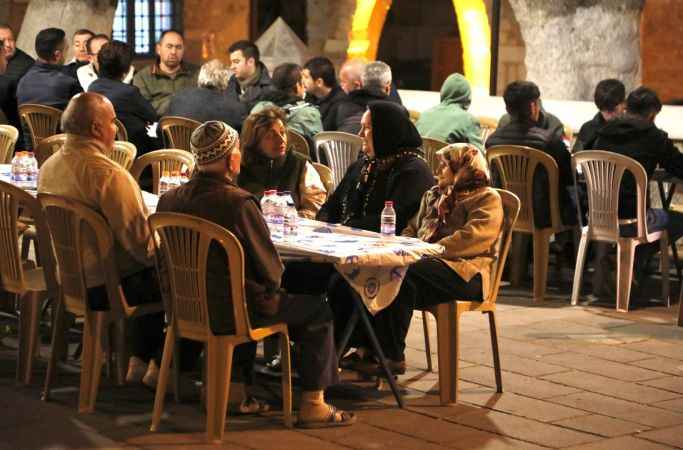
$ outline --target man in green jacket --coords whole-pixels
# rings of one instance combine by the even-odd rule
[[[167,111],[172,95],[185,88],[197,87],[197,76],[198,72],[196,67],[187,63],[183,62],[184,48],[184,37],[180,32],[173,30],[163,32],[159,41],[156,45],[157,60],[154,64],[143,69],[134,76],[133,84],[139,89],[141,93],[152,105],[159,116],[163,116]]]
[[[483,151],[483,144],[481,138],[481,132],[478,119],[467,111],[471,103],[471,89],[469,83],[464,76],[458,73],[453,73],[445,80],[440,91],[441,102],[440,104],[421,113],[420,117],[416,124],[418,131],[422,137],[428,137],[450,143],[470,143]]]

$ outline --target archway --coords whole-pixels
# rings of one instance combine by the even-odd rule
[[[473,89],[483,93],[488,92],[489,84],[491,58],[490,51],[490,30],[486,6],[484,0],[452,0],[456,15],[463,51],[463,58],[464,74],[471,84]],[[376,58],[379,41],[388,10],[391,8],[392,0],[358,0],[355,8],[347,53],[348,58],[358,58],[366,60],[372,60]]]

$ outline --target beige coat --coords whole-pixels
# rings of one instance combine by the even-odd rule
[[[468,283],[475,275],[480,274],[482,278],[483,296],[486,297],[490,289],[492,266],[498,256],[498,249],[497,242],[501,234],[504,215],[501,198],[494,189],[486,187],[477,190],[457,201],[439,234],[445,236],[435,242],[445,247],[445,251],[440,259]],[[433,203],[434,197],[439,195],[437,189],[431,189],[424,194],[418,214],[408,224],[401,234],[405,236],[416,237],[424,236],[428,232],[423,227],[423,221],[428,205]]]

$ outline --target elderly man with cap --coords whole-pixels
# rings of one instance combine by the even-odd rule
[[[248,308],[252,324],[259,326],[280,322],[288,323],[290,335],[301,347],[301,356],[298,368],[303,391],[301,396],[298,426],[312,428],[349,425],[356,421],[353,414],[335,409],[324,401],[324,389],[338,380],[331,311],[321,297],[307,296],[292,297],[280,288],[283,265],[273,244],[255,197],[237,186],[235,179],[239,172],[241,156],[237,132],[223,122],[209,121],[197,128],[191,136],[191,147],[198,169],[190,181],[177,189],[167,192],[159,201],[157,211],[175,212],[193,215],[209,220],[231,231],[239,240],[244,250],[245,262],[245,286]],[[207,267],[207,293],[212,331],[217,334],[229,334],[234,332],[231,301],[227,294],[230,281],[226,268],[227,262],[225,253],[214,247],[209,253]],[[252,368],[256,350],[255,342],[238,346],[235,353],[233,379],[241,381],[241,386],[235,386],[244,396],[239,407],[239,412],[261,412],[268,409],[267,405],[245,394],[244,384],[250,385]]]

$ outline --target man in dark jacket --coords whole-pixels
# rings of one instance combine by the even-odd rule
[[[293,297],[279,289],[283,266],[254,196],[238,187],[233,181],[240,169],[239,137],[236,131],[223,122],[211,121],[205,123],[192,133],[191,148],[196,160],[198,170],[188,183],[167,193],[160,199],[157,210],[184,213],[207,219],[231,231],[240,242],[244,251],[244,276],[246,300],[252,326],[258,327],[280,322],[286,322],[291,337],[301,345],[301,360],[298,368],[301,379],[302,394],[299,411],[299,425],[304,427],[349,425],[355,422],[355,415],[335,409],[324,401],[324,389],[338,380],[336,353],[329,307],[320,297],[304,296]],[[234,324],[227,267],[226,255],[218,246],[210,248],[207,264],[207,293],[211,328],[215,334],[230,334],[234,332]],[[255,356],[256,342],[250,342],[237,347],[234,354],[241,368],[249,372]]]
[[[230,71],[224,63],[216,59],[206,63],[201,67],[198,78],[198,87],[185,89],[175,94],[172,98],[166,115],[184,117],[192,119],[202,123],[212,120],[222,121],[239,131],[247,114],[247,110],[244,104],[239,101],[236,94],[227,90]]]
[[[625,86],[621,81],[614,79],[606,79],[599,82],[596,87],[594,95],[594,101],[599,110],[592,120],[586,122],[581,126],[572,150],[573,153],[586,149],[596,149],[595,144],[598,137],[598,132],[604,127],[606,123],[622,114],[625,108]]]
[[[559,171],[558,186],[548,186],[547,174],[543,168],[538,168],[534,175],[534,223],[537,228],[545,228],[550,226],[549,188],[558,189],[559,193],[560,209],[562,221],[566,224],[573,224],[577,222],[577,216],[574,202],[570,197],[569,188],[573,187],[573,178],[571,166],[570,154],[557,132],[537,126],[541,112],[540,97],[540,90],[535,83],[527,81],[514,81],[507,86],[504,93],[504,99],[507,111],[511,119],[509,123],[497,129],[486,141],[486,149],[498,145],[516,145],[525,146],[540,150],[549,155],[556,161]]]
[[[65,74],[62,65],[67,45],[64,31],[56,28],[47,28],[39,32],[35,40],[35,49],[39,59],[20,80],[17,89],[17,100],[19,105],[30,103],[51,106],[63,110],[74,95],[83,91],[76,79]]]
[[[7,61],[7,69],[3,75],[14,82],[14,87],[16,90],[16,84],[19,80],[35,62],[33,58],[20,49],[16,48],[16,43],[13,30],[6,24],[0,24],[0,38],[3,42]]]
[[[628,96],[625,114],[610,121],[598,132],[596,147],[631,157],[640,163],[645,169],[649,180],[658,165],[674,176],[683,178],[683,157],[666,133],[655,125],[654,121],[663,106],[656,92],[646,87],[639,87]],[[664,229],[669,231],[669,239],[673,242],[683,235],[683,214],[677,212],[658,209],[647,209],[647,224],[648,232]],[[619,195],[619,217],[625,221],[636,217],[636,204],[637,195],[634,177],[627,171],[622,180]],[[637,246],[636,265],[636,273],[641,272],[645,263],[659,248],[659,242]],[[631,224],[621,227],[621,234],[627,236],[635,234],[635,227]]]
[[[264,64],[260,61],[260,53],[258,48],[254,43],[244,40],[233,43],[228,49],[233,76],[230,78],[228,90],[237,95],[240,101],[246,104],[249,110],[254,104],[260,100],[263,93],[272,89],[272,82],[267,69]]]
[[[339,104],[348,98],[346,94],[339,85],[336,78],[334,66],[328,57],[315,57],[306,62],[302,73],[304,85],[306,92],[306,100],[311,102],[319,108],[322,119],[323,128],[326,132],[333,130],[336,122],[336,112]]]

